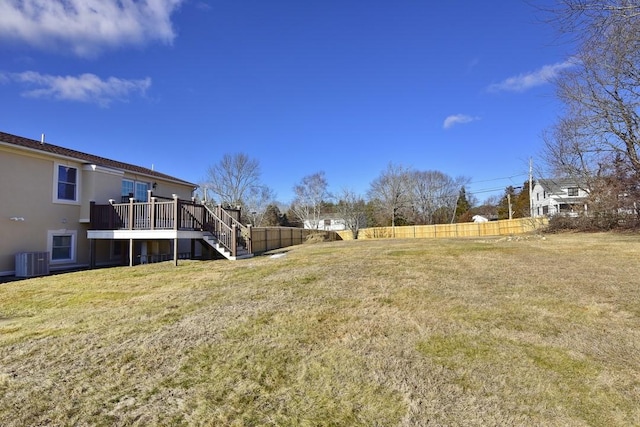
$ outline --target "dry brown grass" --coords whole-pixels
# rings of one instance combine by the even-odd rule
[[[260,257],[242,261],[183,262],[176,269],[170,263],[64,274],[0,285],[0,425],[409,425],[640,425],[640,238],[636,235],[576,234],[513,240],[396,240],[336,242],[293,247],[281,258]]]

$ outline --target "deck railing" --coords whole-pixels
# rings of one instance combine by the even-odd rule
[[[219,243],[231,252],[232,256],[236,256],[238,243],[241,239],[242,231],[246,228],[241,223],[224,209],[219,207],[210,210],[207,206],[191,201],[182,200],[176,197],[171,200],[164,198],[150,197],[148,202],[136,202],[134,198],[129,198],[129,203],[115,203],[115,200],[110,200],[109,204],[101,205],[91,202],[90,220],[92,229],[97,230],[186,230],[207,231],[213,234]]]

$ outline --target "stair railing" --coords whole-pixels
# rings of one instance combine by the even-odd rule
[[[237,248],[241,230],[244,226],[234,219],[221,209],[217,210],[228,217],[221,218],[218,214],[205,205],[203,205],[205,208],[205,214],[204,229],[212,234],[222,246],[230,252],[233,257],[237,256]],[[230,217],[233,221],[229,221]]]

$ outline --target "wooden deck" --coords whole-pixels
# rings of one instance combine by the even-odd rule
[[[249,254],[252,253],[250,239],[244,239],[242,235],[247,236],[246,227],[239,222],[239,210],[225,209],[219,206],[212,208],[192,200],[181,200],[176,196],[170,199],[150,195],[148,202],[137,202],[131,197],[128,203],[117,203],[113,200],[103,205],[91,202],[89,239],[127,238],[132,239],[174,239],[175,253],[177,257],[177,238],[205,239],[220,251],[227,251],[233,260],[238,256],[239,244],[244,243]]]

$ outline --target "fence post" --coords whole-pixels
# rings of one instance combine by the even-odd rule
[[[250,225],[248,227],[248,234],[247,249],[249,254],[252,254],[253,252],[252,244],[253,236],[253,227],[254,226]]]

